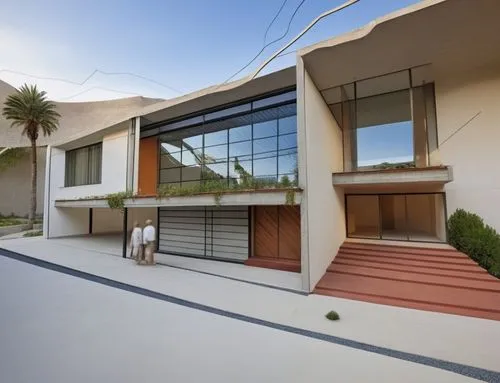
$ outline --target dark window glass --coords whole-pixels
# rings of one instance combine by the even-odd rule
[[[254,176],[258,176],[277,175],[277,157],[273,156],[269,156],[271,157],[260,159],[254,159],[253,170]]]
[[[181,141],[176,139],[172,139],[174,140],[164,141],[166,142],[161,142],[160,146],[161,150],[161,153],[171,153],[180,152],[181,150]]]
[[[296,133],[297,129],[297,120],[295,115],[292,116],[284,118],[280,118],[278,123],[279,127],[279,135],[291,133]]]
[[[201,166],[191,166],[187,167],[183,167],[181,170],[182,178],[182,182],[188,181],[199,180],[202,178],[202,170]]]
[[[181,160],[181,154],[182,153],[178,152],[176,153],[161,155],[160,166],[161,169],[166,168],[180,167],[181,163],[180,158]]]
[[[277,144],[277,138],[275,137],[271,137],[273,138],[269,138],[254,140],[253,143],[253,149],[254,155],[258,154],[275,153],[278,147]]]
[[[288,154],[290,155],[286,155],[280,156],[278,158],[278,172],[279,174],[292,173],[296,170],[297,166],[297,158],[296,154]]]
[[[228,139],[228,134],[227,130],[221,130],[223,131],[218,131],[210,133],[205,134],[205,146],[210,146],[222,144],[226,144]]]
[[[288,149],[297,147],[297,137],[295,133],[291,133],[293,134],[288,134],[280,136],[279,137],[279,150]]]
[[[65,177],[65,185],[66,187],[96,184],[101,183],[102,167],[102,143],[97,144],[69,151],[66,152]]]
[[[291,173],[289,174],[280,174],[278,177],[278,181],[284,186],[298,186],[297,173]]]
[[[275,136],[277,135],[277,120],[270,120],[272,121],[267,121],[254,124],[253,131],[253,135],[254,139],[259,138]]]
[[[203,175],[204,175],[204,179],[214,179],[227,178],[228,174],[228,163],[226,162],[220,162],[222,163],[209,164],[205,165]]]
[[[229,155],[231,159],[237,157],[241,160],[251,160],[252,148],[252,142],[250,141],[245,141],[247,142],[243,142],[233,143],[229,144]]]
[[[252,139],[252,129],[251,125],[248,125],[244,126],[233,128],[229,130],[229,142],[234,142],[250,140]]]
[[[232,159],[229,163],[229,173],[230,177],[235,178],[242,178],[246,176],[251,176],[252,174],[252,161],[243,161],[238,159],[238,161]]]
[[[160,172],[160,181],[161,183],[178,182],[180,181],[181,168],[174,168],[170,169],[161,169]]]
[[[203,183],[220,182],[226,185],[236,185],[253,179],[264,186],[275,182],[285,175],[285,184],[289,184],[286,177],[293,183],[297,172],[297,138],[296,103],[292,103],[246,113],[249,103],[244,108],[234,107],[197,117],[189,124],[179,120],[175,126],[190,126],[185,128],[170,131],[160,136],[160,148],[161,152],[160,165],[160,182],[185,186],[198,184],[201,179]],[[262,106],[293,99],[295,92],[291,92],[283,97],[279,95],[253,104]],[[201,120],[206,122],[199,126]]]
[[[227,161],[228,147],[227,145],[219,145],[217,146],[205,147],[204,160],[205,163],[208,164],[224,161]]]
[[[195,165],[200,165],[202,162],[203,157],[203,153],[202,148],[198,149],[194,149],[190,147],[183,146],[182,157],[182,165],[186,166]]]

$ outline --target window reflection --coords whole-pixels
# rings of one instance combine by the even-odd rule
[[[260,184],[264,187],[279,182],[286,186],[293,186],[297,184],[297,160],[296,107],[295,102],[277,107],[219,120],[213,120],[204,125],[169,132],[160,136],[161,157],[160,162],[160,183],[167,183],[187,187],[208,182],[221,182],[225,185],[235,185],[250,182]]]

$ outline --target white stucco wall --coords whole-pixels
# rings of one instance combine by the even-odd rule
[[[28,152],[26,156],[18,160],[13,166],[0,171],[0,215],[8,215],[12,214],[23,217],[28,215],[31,198],[31,157]],[[46,148],[38,148],[37,153],[37,214],[43,214],[45,175]]]
[[[128,132],[126,128],[124,130],[102,138],[102,180],[101,184],[70,187],[64,187],[65,167],[65,150],[58,148],[51,148],[48,155],[50,163],[47,174],[51,174],[46,178],[51,182],[46,182],[46,188],[49,192],[46,201],[48,205],[47,210],[50,214],[47,233],[49,237],[54,237],[70,235],[88,234],[88,209],[78,208],[54,208],[54,200],[83,198],[94,196],[101,196],[111,193],[126,191]],[[96,230],[115,231],[115,212],[101,213],[104,222],[100,223],[94,217],[93,224]],[[112,222],[113,226],[107,229],[103,226]],[[118,220],[121,226],[122,220]],[[80,222],[69,222],[76,220]]]
[[[454,181],[446,185],[447,207],[448,216],[452,214],[458,207],[479,214],[486,222],[500,232],[500,210],[497,205],[500,200],[500,174],[498,168],[500,161],[500,70],[498,66],[494,69],[470,71],[469,73],[452,73],[445,71],[436,75],[436,99],[439,141],[440,145],[439,151],[443,164],[453,166]],[[478,113],[477,117],[452,137],[448,138]]]
[[[302,243],[302,256],[304,261],[308,263],[305,271],[309,274],[303,277],[303,288],[311,291],[325,272],[327,268],[337,253],[339,247],[345,239],[344,193],[341,189],[337,189],[332,186],[332,172],[343,171],[342,138],[341,131],[330,111],[308,74],[300,63],[298,67],[298,82],[297,86],[298,98],[303,100],[303,108],[298,111],[299,169],[303,173],[299,182],[305,190],[303,198],[302,213],[302,238],[307,237]]]
[[[93,234],[108,233],[123,232],[123,214],[120,210],[107,208],[93,208],[92,231]]]

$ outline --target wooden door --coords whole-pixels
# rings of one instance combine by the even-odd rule
[[[253,241],[253,256],[258,257],[291,260],[300,260],[300,207],[296,206],[254,206]]]
[[[256,206],[254,209],[254,218],[253,229],[254,233],[253,250],[253,256],[257,257],[274,258],[278,258],[278,206]]]
[[[279,234],[278,239],[279,259],[300,260],[300,234],[300,206],[279,206]]]

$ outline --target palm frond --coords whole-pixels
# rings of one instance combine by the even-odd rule
[[[27,136],[31,140],[37,141],[40,131],[45,136],[49,136],[58,129],[59,118],[62,116],[57,112],[56,104],[47,99],[46,91],[39,91],[36,85],[30,85],[24,84],[13,94],[8,96],[4,104],[2,115],[11,122],[11,127],[23,127],[22,134]]]

